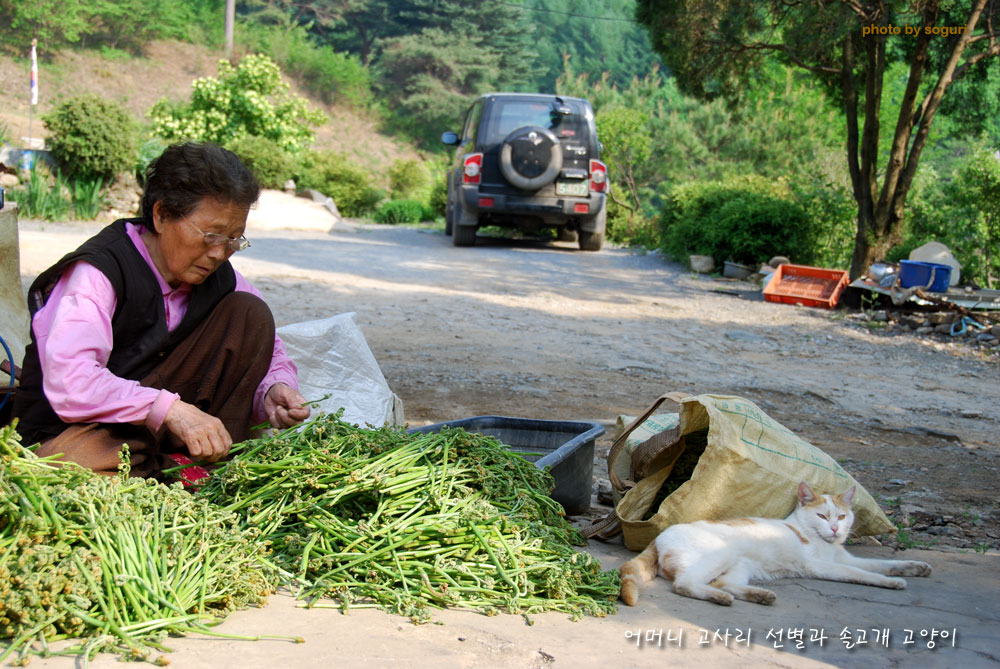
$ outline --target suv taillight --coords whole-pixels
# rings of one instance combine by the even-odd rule
[[[463,184],[479,184],[481,179],[481,173],[483,153],[474,153],[466,156],[464,160],[463,175]]]
[[[596,160],[590,160],[590,190],[593,192],[605,192],[607,188],[607,167],[602,161]]]

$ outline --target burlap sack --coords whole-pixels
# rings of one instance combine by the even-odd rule
[[[704,519],[711,520],[751,516],[784,518],[794,509],[798,483],[805,480],[819,493],[839,493],[853,485],[857,487],[853,505],[856,516],[853,533],[859,537],[896,531],[894,527],[868,492],[823,451],[803,440],[771,418],[748,399],[730,396],[700,395],[682,399],[679,410],[680,434],[687,435],[708,428],[707,445],[690,478],[661,502],[655,514],[643,520],[672,467],[664,467],[640,480],[616,504],[626,547],[641,551],[664,529],[670,525]],[[609,468],[628,466],[609,462]],[[681,439],[677,449],[686,447]],[[661,416],[659,422],[670,423]]]

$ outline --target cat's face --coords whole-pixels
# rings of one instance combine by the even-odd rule
[[[845,542],[850,532],[854,519],[851,503],[855,490],[854,486],[839,495],[817,495],[803,482],[799,490],[799,507],[796,512],[804,526],[810,529],[823,540],[829,543],[841,544]]]

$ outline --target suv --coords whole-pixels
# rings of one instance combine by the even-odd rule
[[[462,133],[447,132],[442,135],[443,143],[457,145],[455,158],[449,170],[447,188],[446,233],[452,236],[455,247],[475,245],[477,227],[487,225],[513,227],[530,232],[545,227],[555,227],[561,240],[577,239],[581,250],[598,251],[603,246],[606,223],[607,166],[599,160],[600,144],[597,139],[592,106],[584,99],[542,94],[491,93],[478,97],[467,113]]]

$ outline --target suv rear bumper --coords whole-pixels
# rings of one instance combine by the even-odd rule
[[[589,197],[543,196],[523,196],[500,193],[480,193],[478,186],[461,186],[461,207],[478,218],[480,214],[537,216],[543,219],[547,225],[558,225],[572,219],[577,219],[579,228],[589,232],[603,232],[603,218],[600,222],[597,215],[605,208],[606,197],[604,193],[591,193]],[[577,204],[587,204],[589,210],[585,213],[574,211]],[[480,198],[492,198],[493,206],[480,206]]]

